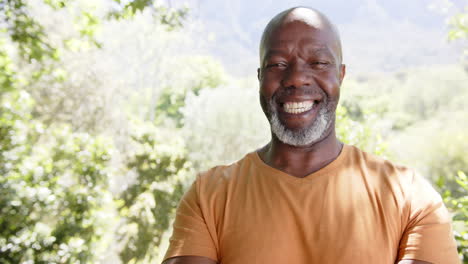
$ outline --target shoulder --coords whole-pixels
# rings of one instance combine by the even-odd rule
[[[225,165],[221,165],[213,167],[206,171],[199,173],[197,177],[196,182],[199,187],[201,193],[210,194],[218,192],[223,192],[226,188],[244,181],[244,178],[249,176],[256,170],[255,159],[255,155],[258,155],[254,152],[250,152],[241,159],[231,164]]]
[[[411,168],[397,164],[386,159],[366,152],[361,150],[356,147],[351,146],[350,155],[351,162],[358,170],[362,171],[361,175],[374,191],[382,193],[390,193],[396,198],[404,199],[406,204],[411,204],[411,210],[414,211],[419,208],[438,206],[443,202],[438,192],[433,187],[429,180],[424,177],[415,170]]]
[[[205,220],[216,225],[223,222],[225,210],[230,201],[242,195],[249,178],[255,172],[256,168],[255,162],[251,156],[257,153],[249,153],[238,161],[228,165],[222,165],[214,167],[206,171],[199,173],[191,189],[195,195],[197,203]]]
[[[415,170],[391,161],[385,158],[362,150],[354,146],[349,146],[349,155],[350,163],[364,173],[367,176],[375,178],[377,180],[383,180],[394,181],[398,182],[407,186],[411,185],[415,178],[417,174]]]
[[[349,151],[349,166],[355,174],[354,178],[359,177],[367,191],[371,193],[381,201],[386,201],[390,204],[392,204],[401,209],[405,208],[408,209],[411,200],[413,196],[414,190],[415,178],[419,178],[419,177],[415,170],[391,161],[383,157],[363,151],[356,147],[352,146]],[[418,181],[416,184],[420,184]]]

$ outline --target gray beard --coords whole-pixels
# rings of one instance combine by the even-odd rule
[[[324,137],[326,132],[332,124],[335,116],[333,111],[327,110],[328,100],[325,100],[322,105],[314,122],[309,126],[299,130],[290,130],[283,125],[279,119],[276,104],[272,97],[267,104],[269,115],[268,121],[269,120],[272,133],[283,143],[294,146],[302,146],[311,145],[319,141]]]

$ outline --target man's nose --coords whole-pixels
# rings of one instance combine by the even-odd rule
[[[306,66],[298,64],[293,64],[295,65],[290,65],[285,74],[283,75],[282,84],[283,87],[292,87],[297,88],[306,86],[310,86],[312,81],[312,74],[309,68],[308,70]]]

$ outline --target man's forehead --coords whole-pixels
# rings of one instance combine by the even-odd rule
[[[282,19],[281,24],[287,24],[296,21],[301,22],[311,27],[318,29],[325,29],[328,25],[328,24],[325,17],[318,12],[314,10],[306,8],[296,8],[290,12]]]
[[[306,23],[301,20],[294,20],[290,22],[285,22],[273,29],[267,38],[265,38],[265,46],[273,46],[285,44],[293,40],[297,41],[315,43],[323,45],[335,40],[333,32],[327,29],[319,29],[309,25],[311,24]]]
[[[264,60],[266,50],[277,44],[273,43],[281,40],[283,33],[283,29],[289,28],[288,33],[286,33],[287,37],[296,36],[305,34],[315,38],[316,42],[328,46],[332,47],[332,50],[337,53],[338,60],[341,62],[342,58],[341,49],[341,43],[338,32],[335,26],[331,23],[327,17],[320,12],[314,9],[302,7],[296,7],[284,11],[275,16],[268,24],[263,33],[260,43],[260,63]],[[291,35],[291,25],[295,25],[293,31],[297,31]]]
[[[328,29],[318,29],[305,22],[302,20],[293,20],[289,22],[284,21],[281,25],[277,26],[271,33],[264,44],[264,52],[266,52],[265,56],[277,53],[283,53],[293,49],[301,49],[301,52],[305,54],[320,53],[333,53],[331,50],[337,49],[336,40],[332,32]]]
[[[299,50],[303,53],[310,54],[328,54],[326,55],[332,54],[332,52],[329,46],[323,45],[311,45],[303,47],[303,50]],[[274,47],[269,47],[267,51],[266,50],[266,54],[267,58],[269,56],[282,55],[292,49],[296,48],[296,46],[292,46]]]

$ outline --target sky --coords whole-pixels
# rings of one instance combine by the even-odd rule
[[[228,71],[235,76],[244,76],[254,73],[258,65],[258,44],[263,29],[271,18],[278,13],[293,6],[306,6],[315,8],[326,14],[337,26],[341,34],[344,53],[344,61],[347,65],[348,73],[385,72],[393,72],[408,68],[441,64],[451,64],[459,62],[462,54],[462,48],[466,43],[456,42],[449,43],[447,39],[448,28],[447,23],[448,17],[463,10],[464,6],[468,6],[468,0],[349,0],[345,1],[331,0],[326,1],[320,0],[299,1],[287,0],[280,1],[256,0],[221,1],[217,0],[189,0],[188,4],[191,9],[191,20],[203,24],[207,33],[199,37],[203,39],[208,37],[212,40],[209,45],[209,53],[221,61]]]

